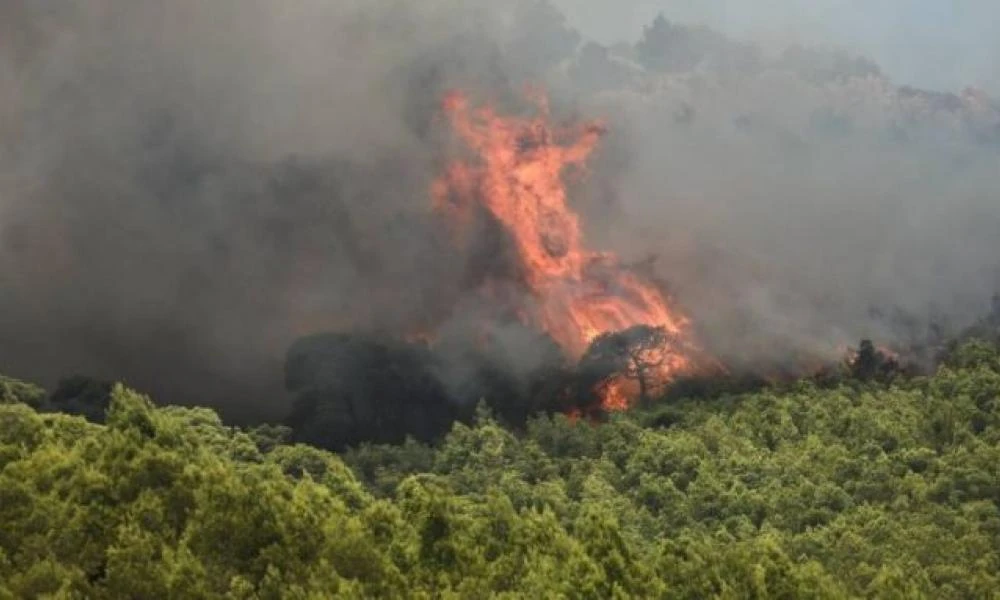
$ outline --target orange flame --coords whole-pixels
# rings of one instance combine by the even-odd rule
[[[630,385],[630,381],[621,377],[617,377],[601,385],[598,393],[602,400],[602,407],[607,411],[622,411],[626,410],[630,407],[635,396],[635,392]]]
[[[543,95],[537,95],[538,116],[531,118],[501,116],[491,107],[472,108],[463,93],[451,93],[444,100],[443,107],[460,139],[476,154],[477,160],[455,160],[431,188],[436,209],[448,214],[459,234],[465,230],[476,207],[485,208],[506,231],[511,239],[531,302],[518,311],[524,320],[545,331],[573,358],[580,358],[592,340],[601,333],[619,331],[637,325],[661,326],[680,340],[687,338],[688,320],[670,308],[659,287],[622,267],[614,254],[589,251],[584,245],[579,216],[568,207],[564,175],[570,169],[582,170],[606,129],[598,122],[561,128],[549,126],[547,103]],[[597,390],[607,410],[621,410],[629,407],[633,394],[619,377]],[[689,367],[688,360],[680,355],[662,365],[666,378]]]

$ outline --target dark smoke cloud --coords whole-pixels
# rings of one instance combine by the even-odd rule
[[[200,402],[274,418],[285,411],[281,366],[285,349],[299,336],[327,330],[399,330],[433,324],[450,331],[472,321],[476,266],[493,252],[458,253],[428,210],[427,188],[451,149],[436,107],[444,90],[457,86],[513,106],[524,82],[542,83],[551,89],[559,117],[607,117],[613,126],[588,180],[573,189],[594,247],[620,250],[630,260],[659,255],[659,270],[723,356],[780,359],[799,352],[822,353],[865,335],[902,338],[899,320],[872,311],[969,321],[988,301],[995,282],[1000,212],[991,187],[997,159],[996,108],[980,95],[936,96],[898,89],[868,63],[802,52],[775,56],[702,29],[683,35],[668,60],[652,68],[634,46],[588,46],[546,2],[366,1],[329,2],[96,0],[85,3],[11,2],[0,6],[0,372],[50,383],[69,372],[124,379],[168,402]],[[515,371],[529,370],[514,328],[502,351]]]
[[[459,84],[505,93],[512,77],[528,76],[536,64],[519,57],[519,71],[500,49],[505,45],[543,58],[574,44],[571,30],[531,31],[508,22],[533,17],[521,4],[501,11],[484,2],[363,2],[177,1],[98,0],[86,3],[5,3],[0,14],[0,370],[48,382],[73,371],[126,380],[165,399],[281,410],[280,368],[284,350],[297,336],[329,329],[378,327],[396,331],[416,321],[437,319],[461,281],[461,264],[427,215],[427,188],[440,154],[436,109],[443,90]]]

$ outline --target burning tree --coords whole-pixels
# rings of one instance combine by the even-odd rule
[[[580,372],[586,381],[597,389],[607,390],[610,394],[626,392],[621,388],[626,387],[624,380],[634,382],[638,389],[638,401],[644,404],[649,402],[651,392],[663,386],[669,374],[668,367],[671,347],[674,341],[673,336],[662,326],[637,325],[622,331],[604,333],[595,338],[580,361]]]
[[[514,309],[524,323],[549,334],[572,360],[580,359],[596,339],[595,351],[605,365],[622,364],[630,370],[621,377],[639,383],[639,397],[645,400],[654,376],[663,380],[693,370],[690,358],[697,353],[690,336],[688,320],[673,307],[660,286],[623,265],[613,253],[591,251],[584,243],[581,216],[570,209],[563,177],[568,170],[580,174],[606,128],[598,122],[561,126],[549,125],[546,99],[538,96],[539,117],[504,117],[491,107],[473,108],[466,97],[457,93],[447,96],[444,107],[456,133],[475,156],[453,161],[432,189],[436,207],[462,234],[478,214],[492,220],[505,232],[520,281],[499,285],[486,281],[481,292],[488,296],[513,284],[523,292],[513,296],[522,303]],[[625,386],[607,382],[598,392],[606,409],[624,409],[632,403]],[[610,361],[617,349],[625,348],[626,361]]]

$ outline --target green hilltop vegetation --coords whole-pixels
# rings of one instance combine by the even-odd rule
[[[1000,355],[995,344],[970,342],[954,350],[934,376],[897,378],[890,382],[846,379],[830,386],[804,381],[749,393],[664,402],[596,424],[541,415],[516,432],[501,427],[484,406],[472,425],[458,424],[435,445],[364,446],[337,455],[305,445],[288,445],[282,427],[232,428],[208,408],[157,407],[136,392],[115,385],[104,424],[38,410],[44,391],[10,379],[0,381],[0,598],[818,598],[1000,598]]]

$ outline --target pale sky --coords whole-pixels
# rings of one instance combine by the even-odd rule
[[[956,91],[967,85],[976,85],[1000,94],[1000,2],[990,0],[553,0],[567,15],[571,23],[589,37],[604,43],[636,39],[644,26],[662,11],[668,19],[686,23],[701,23],[737,36],[782,45],[791,42],[816,42],[840,46],[871,57],[898,83]]]

